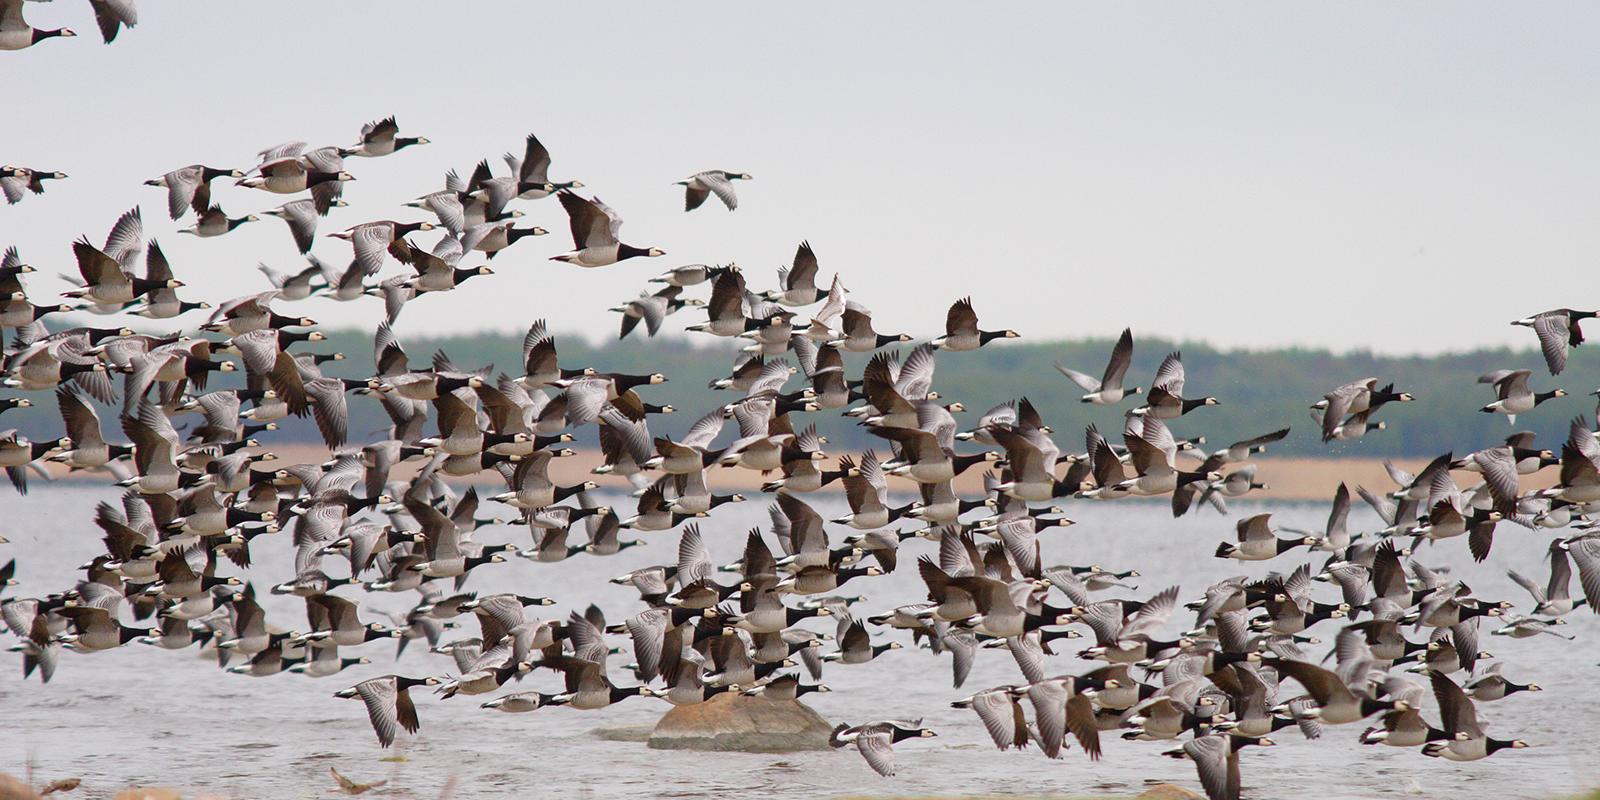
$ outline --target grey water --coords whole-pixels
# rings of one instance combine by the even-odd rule
[[[439,700],[425,689],[413,690],[423,728],[380,750],[360,703],[331,696],[362,679],[391,673],[443,676],[454,662],[413,644],[396,663],[393,643],[383,639],[354,649],[374,662],[321,680],[288,673],[260,679],[223,672],[212,659],[135,644],[98,654],[63,653],[52,683],[24,679],[8,633],[0,643],[0,770],[17,774],[31,766],[39,781],[78,775],[92,797],[130,785],[167,785],[224,797],[325,797],[333,788],[329,765],[360,781],[390,780],[368,796],[432,798],[454,778],[458,797],[833,797],[842,795],[1011,794],[1128,797],[1155,780],[1200,789],[1191,763],[1162,757],[1174,742],[1126,742],[1108,733],[1103,760],[1091,762],[1074,748],[1053,762],[1032,751],[997,752],[973,714],[948,704],[978,689],[1018,680],[1017,667],[1005,651],[983,651],[964,689],[952,688],[949,658],[911,647],[905,633],[879,633],[909,645],[861,666],[828,665],[822,680],[835,691],[805,699],[832,723],[921,716],[940,736],[897,746],[899,776],[881,779],[851,750],[773,755],[652,751],[641,742],[599,739],[597,729],[650,725],[669,707],[659,699],[633,699],[598,712],[553,708],[517,715],[479,709],[486,696]],[[1359,745],[1360,724],[1330,728],[1320,741],[1305,741],[1290,729],[1278,732],[1278,746],[1242,755],[1245,797],[1319,796],[1323,800],[1400,796],[1514,798],[1561,798],[1599,786],[1600,620],[1581,608],[1563,629],[1577,639],[1482,637],[1509,677],[1546,689],[1479,705],[1479,718],[1496,738],[1525,738],[1532,746],[1466,765],[1426,758],[1415,750]],[[1301,550],[1268,563],[1239,566],[1211,555],[1241,513],[1273,510],[1277,524],[1316,529],[1326,518],[1325,506],[1309,503],[1237,504],[1231,519],[1208,513],[1174,521],[1163,504],[1076,502],[1068,510],[1079,524],[1043,534],[1044,561],[1140,570],[1136,591],[1112,591],[1142,598],[1177,583],[1191,600],[1210,582],[1231,575],[1288,571],[1308,557]],[[72,587],[79,566],[102,550],[92,506],[117,495],[106,489],[60,484],[0,498],[0,562],[16,557],[18,582],[4,596],[38,596]],[[582,555],[555,565],[515,559],[474,571],[466,589],[551,596],[559,605],[529,611],[559,617],[595,602],[615,622],[641,609],[636,593],[604,579],[647,564],[676,562],[676,532],[639,534],[648,543],[605,559]],[[1544,580],[1543,554],[1552,534],[1501,524],[1490,560],[1474,565],[1461,539],[1423,548],[1418,559],[1465,579],[1480,598],[1513,600],[1525,611],[1530,599],[1504,575],[1508,567]],[[301,600],[267,594],[266,587],[292,577],[291,550],[287,533],[255,539],[249,574],[272,626],[305,629]],[[848,584],[841,593],[866,595],[856,614],[876,613],[924,598],[913,559],[935,545],[915,539],[905,545],[898,572]],[[738,558],[748,527],[767,523],[765,501],[727,505],[701,524],[717,562]],[[526,528],[493,526],[478,531],[479,541],[532,544]],[[415,593],[363,595],[367,609],[404,612]],[[1048,665],[1053,673],[1088,670],[1065,641]],[[557,691],[560,678],[539,670],[515,688]],[[1331,645],[1338,623],[1324,621],[1312,630],[1325,644],[1310,649],[1318,659]],[[826,517],[839,513],[842,497],[821,494],[808,498]],[[1352,514],[1353,530],[1376,528],[1378,519],[1364,508]],[[476,636],[475,622],[467,618],[447,636]],[[1179,631],[1193,620],[1181,610],[1167,627]],[[1319,598],[1337,601],[1337,589],[1320,585]],[[222,574],[240,572],[224,561]]]

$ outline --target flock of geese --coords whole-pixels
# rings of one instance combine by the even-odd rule
[[[412,690],[482,697],[482,708],[520,714],[555,705],[595,711],[638,696],[687,706],[727,692],[789,700],[816,691],[825,664],[859,666],[906,645],[949,657],[960,688],[978,657],[1015,660],[1017,680],[960,698],[1001,750],[1029,748],[1059,759],[1074,741],[1088,759],[1102,758],[1104,737],[1172,743],[1165,755],[1192,760],[1212,800],[1240,796],[1239,753],[1287,727],[1308,738],[1352,724],[1361,742],[1467,762],[1528,744],[1487,735],[1476,706],[1539,689],[1481,661],[1480,631],[1516,638],[1557,635],[1565,614],[1600,601],[1600,533],[1589,532],[1582,513],[1600,498],[1600,443],[1584,418],[1557,450],[1539,448],[1530,433],[1461,457],[1446,452],[1414,475],[1392,467],[1392,490],[1355,489],[1386,525],[1360,533],[1347,524],[1352,492],[1341,483],[1323,531],[1281,531],[1266,512],[1240,520],[1215,557],[1269,565],[1211,585],[1136,595],[1123,580],[1138,573],[1045,559],[1072,550],[1047,532],[1071,524],[1060,503],[1169,497],[1175,516],[1263,488],[1248,461],[1288,428],[1210,452],[1171,431],[1174,420],[1202,420],[1219,399],[1190,391],[1180,354],[1168,355],[1147,385],[1130,385],[1133,332],[1123,330],[1100,377],[1057,365],[1090,405],[1127,406],[1118,444],[1091,425],[1080,452],[1062,448],[1027,397],[998,403],[964,427],[934,387],[937,359],[965,357],[1017,332],[986,327],[968,298],[950,305],[943,333],[900,354],[882,349],[913,338],[881,332],[836,275],[823,282],[815,250],[803,242],[773,290],[753,291],[738,266],[689,265],[662,272],[640,296],[618,305],[622,337],[681,312],[696,319],[687,329],[739,344],[738,362],[710,388],[723,392],[678,440],[652,432],[651,387],[669,378],[564,361],[542,320],[528,328],[518,368],[509,373],[407,354],[392,325],[405,307],[493,272],[487,262],[548,231],[517,221],[552,195],[568,217],[572,247],[548,258],[588,269],[664,254],[624,239],[621,216],[575,181],[552,181],[550,152],[531,134],[497,177],[486,162],[405,204],[431,220],[373,220],[329,235],[349,242],[350,265],[265,274],[270,286],[213,304],[190,298],[156,241],[145,242],[138,207],[117,218],[102,244],[83,237],[70,246],[79,270],[60,299],[43,301],[24,284],[33,269],[14,247],[0,264],[0,328],[5,329],[3,410],[54,401],[63,435],[34,442],[15,430],[0,434],[0,464],[20,491],[46,466],[108,475],[125,493],[93,512],[104,543],[75,586],[45,592],[11,561],[0,580],[37,595],[2,600],[25,675],[50,681],[63,648],[85,655],[131,645],[210,652],[232,674],[332,676],[369,658],[352,655],[374,640],[413,641],[453,660],[454,673],[374,677],[334,693],[361,702],[382,747],[421,725]],[[366,125],[353,146],[277,145],[248,171],[193,164],[155,178],[174,220],[193,214],[193,236],[221,237],[258,216],[229,217],[216,202],[219,178],[233,203],[262,192],[294,198],[264,213],[286,221],[296,251],[307,254],[360,159],[381,158],[426,143],[387,119]],[[534,569],[525,594],[462,591],[472,572],[610,556],[640,543],[635,534],[677,537],[678,560],[619,575],[611,582],[637,592],[643,610],[615,624],[594,608],[546,619]],[[1515,523],[1548,539],[1548,579],[1511,575],[1531,597],[1489,599],[1411,557],[1417,544],[1462,538],[1476,560],[1488,558],[1499,524]],[[384,299],[372,376],[333,376],[338,357],[307,348],[325,337],[282,304],[311,297]],[[1375,428],[1381,407],[1411,395],[1368,378],[1335,388],[1311,406],[1324,441],[1354,439]],[[265,535],[293,538],[295,578],[265,590],[303,598],[307,622],[265,619],[251,578],[252,542]],[[916,720],[881,719],[834,729],[832,745],[855,748],[877,774],[895,774],[894,746],[936,734]],[[712,470],[754,470],[771,496],[769,527],[743,531],[717,527],[717,508],[747,499],[707,488]],[[323,463],[274,465],[270,434],[289,416],[312,418],[332,456]],[[927,594],[867,617],[846,594],[897,568],[917,570]],[[1551,374],[1559,374],[1589,312],[1555,310],[1517,321],[1536,331]],[[828,464],[807,413],[851,417],[884,445]],[[198,320],[171,336],[140,335],[120,325],[49,328],[50,316],[71,310]],[[1484,376],[1498,394],[1485,412],[1524,414],[1558,392],[1532,392],[1529,369]],[[713,195],[731,211],[746,173],[709,169],[680,181],[690,211]],[[592,436],[605,456],[592,481],[557,486],[550,463]],[[348,402],[379,402],[393,422],[381,439],[350,442]],[[363,614],[364,592],[414,596],[410,612],[390,620]],[[850,513],[827,520],[805,497],[832,484],[842,488]],[[1049,657],[1085,634],[1094,642],[1074,653],[1095,668],[1055,674]],[[11,200],[61,173],[5,167]],[[561,675],[562,691],[501,691],[535,670]],[[446,480],[496,473],[506,490],[484,496]],[[958,496],[952,480],[975,467],[984,473],[984,496]],[[1554,488],[1522,491],[1522,477],[1555,466]],[[916,487],[917,502],[889,502],[891,477]],[[594,493],[605,479],[630,507],[601,505]],[[21,2],[4,0],[7,36],[16,30]],[[1318,625],[1335,644],[1327,655],[1310,651]],[[738,561],[720,565],[711,551],[741,547]],[[867,357],[860,373],[847,372],[845,353]],[[626,640],[632,664],[607,665]],[[475,636],[447,636],[475,619]],[[1569,589],[1575,563],[1583,596]]]

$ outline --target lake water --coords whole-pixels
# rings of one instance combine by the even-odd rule
[[[359,703],[330,696],[362,679],[390,673],[445,675],[454,662],[413,644],[396,665],[391,641],[381,640],[357,649],[376,663],[319,680],[288,673],[263,679],[223,673],[211,659],[135,645],[99,654],[63,652],[53,682],[22,681],[19,655],[0,652],[0,770],[19,773],[31,762],[39,781],[80,775],[92,797],[129,784],[175,785],[233,797],[325,797],[332,787],[329,765],[359,780],[389,779],[390,785],[367,796],[432,797],[455,775],[459,797],[830,797],[848,794],[1050,794],[1130,796],[1157,780],[1199,788],[1191,763],[1160,757],[1172,742],[1126,742],[1108,735],[1104,760],[1092,764],[1074,748],[1058,762],[1029,751],[997,753],[972,712],[951,709],[949,701],[1019,677],[1005,651],[984,651],[963,690],[951,688],[949,660],[915,649],[891,651],[865,666],[828,665],[823,679],[835,692],[805,699],[833,723],[922,716],[941,736],[898,745],[899,777],[882,780],[851,750],[774,755],[651,751],[642,743],[601,740],[595,729],[649,725],[668,708],[664,701],[638,698],[596,713],[555,707],[522,715],[479,709],[483,696],[440,701],[425,689],[414,690],[423,729],[381,751]],[[1480,705],[1480,717],[1497,738],[1524,738],[1534,746],[1465,765],[1427,758],[1414,750],[1358,745],[1361,725],[1340,726],[1313,743],[1283,730],[1274,749],[1247,751],[1242,764],[1246,797],[1317,796],[1323,800],[1385,796],[1555,798],[1600,786],[1595,730],[1600,730],[1600,621],[1581,609],[1564,629],[1578,639],[1483,637],[1512,679],[1542,684],[1547,691]],[[1232,535],[1232,521],[1213,514],[1173,521],[1163,504],[1078,502],[1069,511],[1080,524],[1044,534],[1045,563],[1101,564],[1110,569],[1138,568],[1139,598],[1178,582],[1187,601],[1222,576],[1293,569],[1304,553],[1244,567],[1212,557],[1217,541]],[[16,556],[19,582],[6,596],[36,596],[70,587],[77,567],[101,550],[92,506],[117,495],[104,489],[60,484],[0,498],[0,562]],[[635,591],[603,580],[650,563],[676,562],[676,533],[643,534],[649,544],[606,559],[582,556],[555,565],[520,560],[475,570],[467,589],[553,596],[561,605],[532,611],[555,617],[596,602],[614,622],[641,609]],[[1423,563],[1453,568],[1483,598],[1514,600],[1525,611],[1529,598],[1503,575],[1506,567],[1543,578],[1548,535],[1502,524],[1491,560],[1474,566],[1461,539],[1422,550]],[[251,575],[271,624],[304,630],[303,602],[267,594],[267,587],[292,576],[289,536],[257,538]],[[935,545],[913,540],[894,575],[850,583],[846,593],[867,595],[858,616],[923,598],[913,556]],[[737,559],[748,527],[766,523],[765,501],[721,507],[703,528],[718,564]],[[1315,504],[1273,504],[1278,524],[1315,528],[1325,520],[1326,508]],[[483,528],[480,541],[531,543],[525,528]],[[403,611],[415,593],[364,597],[371,607]],[[559,678],[541,670],[517,688],[557,691]],[[1090,668],[1066,654],[1049,663],[1051,674]],[[838,496],[808,497],[827,518],[843,505]],[[1352,529],[1376,527],[1376,517],[1363,508],[1352,514]],[[1330,648],[1336,626],[1325,621],[1314,630],[1325,642]],[[1336,589],[1321,585],[1318,597],[1335,601]],[[1182,611],[1168,632],[1193,621]],[[1259,508],[1238,502],[1236,514]]]

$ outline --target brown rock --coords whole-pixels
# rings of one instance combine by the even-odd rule
[[[175,789],[164,787],[135,787],[124,789],[116,794],[114,800],[182,800],[182,794]]]
[[[704,703],[674,707],[657,724],[647,744],[650,748],[718,751],[779,752],[827,749],[831,725],[808,706],[793,700],[775,700],[729,692],[717,695]]]
[[[1162,783],[1154,786],[1137,796],[1136,800],[1205,800],[1205,796],[1184,787],[1168,783]]]
[[[18,779],[8,774],[0,773],[0,800],[38,800],[38,796],[30,786]]]

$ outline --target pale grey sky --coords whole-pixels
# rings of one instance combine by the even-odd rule
[[[887,329],[936,334],[949,301],[970,293],[987,327],[1013,327],[1032,339],[1138,332],[1240,346],[1304,345],[1414,352],[1533,341],[1507,321],[1548,307],[1600,305],[1590,286],[1600,239],[1596,141],[1600,141],[1600,7],[1578,3],[1215,3],[1211,4],[715,3],[340,2],[285,0],[268,3],[141,2],[139,27],[102,46],[84,1],[27,5],[36,27],[73,26],[82,36],[0,56],[10,109],[0,140],[0,161],[66,171],[73,177],[0,213],[0,245],[16,244],[40,270],[30,291],[50,295],[80,233],[101,240],[117,214],[136,202],[191,293],[216,300],[261,288],[257,260],[285,270],[300,263],[282,222],[268,218],[211,241],[176,236],[160,191],[140,182],[190,162],[248,169],[258,149],[289,139],[349,145],[364,121],[396,113],[405,132],[435,142],[382,160],[351,160],[350,206],[325,221],[323,232],[374,219],[423,218],[398,204],[439,186],[443,172],[517,148],[535,130],[554,154],[553,178],[580,180],[627,218],[624,240],[668,250],[668,256],[586,271],[546,260],[568,248],[564,214],[553,199],[519,205],[553,236],[523,242],[494,261],[498,276],[414,304],[401,319],[402,332],[516,329],[543,315],[558,329],[614,336],[615,316],[604,311],[663,269],[684,263],[738,261],[763,286],[804,237]],[[712,166],[753,173],[733,214],[714,203],[687,215],[674,180]],[[373,325],[380,303],[309,300],[295,308],[329,325]],[[218,183],[217,199],[233,215],[274,207],[286,198]],[[347,260],[348,245],[325,238],[316,253]]]

